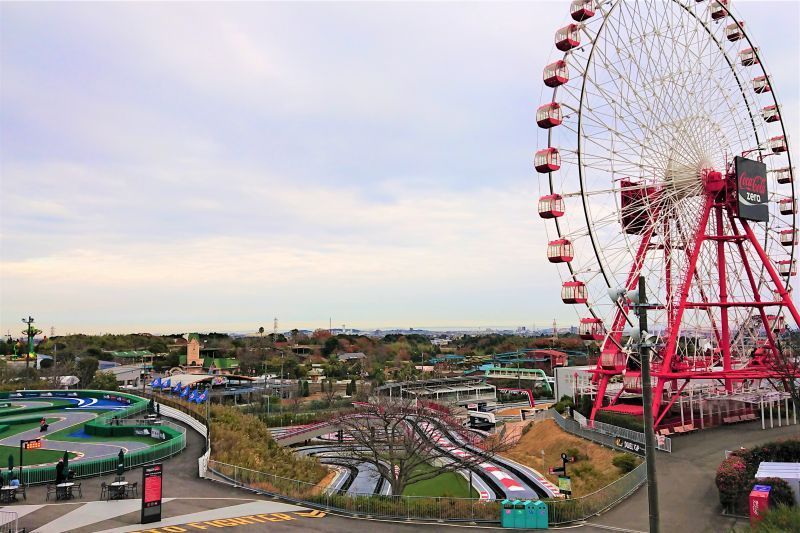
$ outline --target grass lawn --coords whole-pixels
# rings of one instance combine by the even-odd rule
[[[35,450],[25,450],[23,454],[24,466],[34,465],[48,463],[53,463],[57,462],[59,458],[63,457],[63,451],[37,449]],[[8,455],[13,455],[15,466],[19,466],[19,446],[0,446],[0,466],[7,467],[8,461],[7,462]],[[77,455],[70,452],[69,457],[73,458]]]
[[[39,422],[31,422],[23,424],[9,426],[7,430],[0,432],[0,439],[9,437],[22,432],[39,427]],[[52,424],[54,422],[58,420],[58,418],[51,418],[47,417],[46,420],[48,424]],[[0,461],[0,465],[3,463]]]
[[[420,496],[435,497],[439,496],[460,497],[468,498],[469,488],[469,484],[467,480],[459,474],[452,472],[447,472],[430,479],[422,481],[406,486],[403,492],[403,496]],[[471,497],[475,498],[479,497],[477,491],[473,488]],[[424,468],[428,470],[433,470],[435,469],[427,464]]]

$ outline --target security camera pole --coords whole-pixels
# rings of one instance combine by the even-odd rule
[[[639,328],[641,332],[639,342],[639,350],[641,362],[641,372],[642,384],[646,466],[649,510],[649,532],[654,533],[659,533],[659,514],[655,458],[656,452],[652,408],[652,395],[650,371],[650,343],[646,333],[647,329],[647,300],[644,276],[639,276],[638,285],[639,301],[633,305],[639,320]]]

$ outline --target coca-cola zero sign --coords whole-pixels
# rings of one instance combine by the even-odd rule
[[[767,172],[766,165],[761,162],[737,156],[735,160],[736,184],[737,184],[738,214],[739,218],[760,222],[767,221],[769,216],[768,203]]]

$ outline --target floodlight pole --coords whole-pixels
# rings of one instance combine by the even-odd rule
[[[652,407],[653,407],[650,371],[650,345],[647,336],[647,300],[644,276],[639,276],[638,284],[639,302],[634,306],[639,318],[639,327],[640,331],[639,350],[641,362],[641,372],[642,384],[646,466],[649,510],[649,533],[659,533],[659,513],[655,458],[656,452]]]

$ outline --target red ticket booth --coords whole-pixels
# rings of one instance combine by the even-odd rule
[[[755,485],[752,490],[749,496],[750,524],[753,526],[760,521],[769,509],[769,494],[772,486],[767,485]]]

